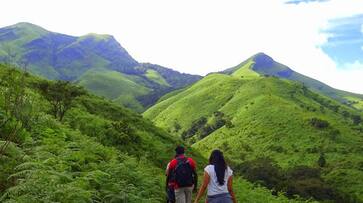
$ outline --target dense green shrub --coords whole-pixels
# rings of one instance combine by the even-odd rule
[[[353,123],[353,124],[358,125],[361,123],[362,119],[360,115],[352,115],[352,118],[351,116]]]
[[[312,197],[317,200],[333,200],[339,202],[343,200],[341,198],[334,189],[330,186],[321,178],[321,174],[319,169],[309,167],[305,166],[298,166],[286,171],[285,177],[286,175],[286,195],[289,197],[294,197],[294,195],[298,195],[305,198],[310,198]]]
[[[231,121],[227,118],[223,112],[217,111],[215,112],[214,112],[210,122],[208,122],[208,119],[204,116],[193,122],[190,128],[182,133],[182,138],[185,139],[189,138],[195,135],[198,135],[198,138],[201,139],[205,138],[205,137],[222,127],[225,126],[228,128],[232,128],[234,127]]]
[[[252,182],[257,183],[275,191],[280,191],[285,193],[290,198],[294,198],[298,195],[306,199],[313,198],[317,200],[332,200],[338,202],[350,202],[344,198],[344,195],[340,194],[333,188],[325,182],[321,176],[320,169],[306,166],[297,166],[290,169],[283,170],[272,160],[268,158],[259,158],[254,160],[244,162],[234,167],[236,173],[241,174],[243,177]],[[320,165],[325,165],[325,158],[321,156],[319,159]]]
[[[322,119],[316,118],[311,118],[310,121],[309,121],[312,126],[318,129],[328,128],[327,127],[329,126],[329,122]]]
[[[107,129],[103,138],[103,143],[106,143],[111,146],[114,145],[124,145],[124,146],[132,143],[135,144],[140,144],[141,142],[141,138],[135,133],[135,129],[125,121],[120,121],[116,122],[112,122]]]
[[[194,135],[198,132],[198,130],[202,129],[207,122],[207,118],[206,117],[202,117],[198,119],[193,122],[190,128],[182,133],[181,137],[184,139],[186,139],[193,136]]]
[[[243,162],[243,163],[235,167],[235,170],[242,175],[243,175],[243,177],[252,182],[257,182],[270,189],[280,189],[280,185],[282,181],[283,178],[281,172],[281,168],[278,167],[271,159],[267,158],[260,158],[255,160]]]

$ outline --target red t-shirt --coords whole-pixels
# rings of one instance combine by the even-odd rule
[[[180,155],[176,157],[170,161],[167,167],[166,174],[168,177],[169,175],[169,173],[173,171],[176,167],[178,162],[177,159],[178,158],[185,158],[185,156],[184,155]],[[192,158],[188,157],[187,160],[189,161],[190,165],[193,170],[196,170],[196,164],[194,160]],[[171,186],[175,188],[174,189],[180,188],[179,187],[175,181],[176,180],[172,180],[168,183],[170,187]]]

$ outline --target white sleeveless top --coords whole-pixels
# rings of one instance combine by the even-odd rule
[[[210,177],[210,181],[208,187],[208,191],[207,195],[209,196],[226,193],[229,193],[227,185],[229,177],[230,177],[233,175],[233,171],[229,168],[231,167],[227,167],[227,170],[225,171],[224,184],[225,185],[219,185],[215,171],[214,166],[215,165],[207,165],[204,170]]]

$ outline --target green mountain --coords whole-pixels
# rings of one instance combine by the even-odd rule
[[[98,95],[103,96],[125,106],[140,112],[157,101],[158,98],[167,92],[184,87],[200,79],[200,76],[183,74],[161,66],[150,64],[139,63],[129,55],[125,49],[117,42],[113,36],[107,35],[90,34],[79,37],[71,36],[48,31],[36,25],[28,23],[19,23],[8,27],[0,28],[0,62],[15,64],[22,67],[26,67],[30,72],[49,79],[76,81],[90,91]]]
[[[261,66],[260,56],[269,63],[277,64],[264,55],[257,55],[233,69],[220,73],[210,74],[201,80],[182,91],[171,93],[162,98],[158,103],[143,113],[144,117],[150,119],[157,125],[193,144],[193,148],[201,152],[206,158],[214,148],[222,149],[235,168],[236,172],[248,179],[264,185],[269,188],[285,192],[287,195],[298,194],[306,198],[313,197],[319,200],[332,200],[336,202],[363,202],[363,195],[362,144],[363,132],[362,113],[355,108],[317,92],[298,82],[281,78],[285,74],[293,78],[301,75],[291,71],[284,66]],[[308,81],[315,81],[309,78],[304,77]],[[329,89],[326,85],[323,90]],[[275,73],[280,75],[272,77]],[[333,187],[327,190],[327,186]]]
[[[59,81],[48,81],[19,71],[8,65],[0,65],[0,202],[8,203],[49,202],[74,203],[87,202],[119,202],[142,203],[164,202],[165,167],[167,162],[173,157],[173,150],[177,144],[183,143],[180,139],[173,137],[132,111],[116,105],[108,100],[91,94],[81,88],[70,83]],[[241,178],[236,176],[234,186],[239,202],[263,203],[267,202],[276,203],[283,203],[306,202],[298,200],[290,200],[282,195],[272,195],[270,190],[253,184]],[[196,159],[201,173],[203,168],[207,163],[196,151],[187,147],[188,155]],[[63,117],[58,112],[67,109]],[[62,104],[61,108],[56,108],[58,104]]]
[[[251,69],[255,72],[261,75],[268,76],[274,76],[303,83],[305,85],[314,91],[320,93],[337,100],[344,104],[352,106],[358,109],[363,110],[363,95],[357,94],[335,89],[317,80],[313,79],[301,74],[294,71],[288,67],[282,64],[275,61],[269,56],[263,53],[258,53],[240,64],[236,66],[221,72],[221,73],[237,75],[242,73],[247,69]]]

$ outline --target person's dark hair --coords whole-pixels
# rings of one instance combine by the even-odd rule
[[[177,146],[175,150],[177,156],[178,155],[184,154],[185,150],[183,146],[179,145],[180,146]]]
[[[215,171],[219,185],[224,185],[225,181],[224,179],[225,175],[225,171],[227,170],[227,165],[224,158],[223,153],[219,150],[213,150],[211,154],[209,160],[209,164],[214,165]]]

